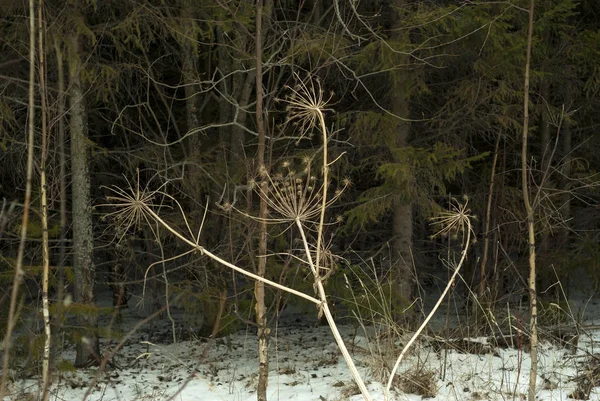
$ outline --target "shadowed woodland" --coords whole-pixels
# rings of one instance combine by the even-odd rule
[[[418,336],[427,336],[434,347],[445,347],[440,338],[487,336],[499,344],[532,352],[530,401],[535,400],[537,338],[570,346],[584,323],[585,308],[572,308],[572,299],[594,299],[600,286],[600,136],[597,132],[600,121],[600,6],[595,0],[429,1],[395,0],[358,1],[342,0],[0,0],[0,356],[2,360],[1,401],[14,380],[35,377],[40,381],[39,399],[49,400],[53,380],[62,370],[119,368],[113,360],[132,333],[159,322],[168,329],[150,340],[175,343],[203,337],[208,344],[243,329],[250,330],[258,341],[256,397],[266,401],[270,342],[276,327],[292,321],[328,325],[363,399],[372,399],[336,325],[370,326],[392,339],[403,339],[377,380],[408,393],[419,392],[394,381],[397,366]],[[123,326],[123,314],[135,309],[136,326]],[[458,346],[476,354],[475,344],[466,339]],[[72,359],[60,356],[73,349]]]

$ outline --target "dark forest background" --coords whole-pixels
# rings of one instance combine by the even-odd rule
[[[522,188],[521,147],[523,122],[524,76],[529,1],[374,0],[370,1],[266,0],[262,12],[262,35],[256,35],[256,3],[243,0],[87,0],[46,1],[43,8],[43,68],[37,67],[35,105],[47,120],[36,119],[35,136],[47,133],[46,142],[36,139],[31,207],[18,302],[22,316],[37,311],[41,295],[42,233],[40,197],[41,151],[45,147],[50,255],[50,295],[56,327],[75,343],[89,329],[102,338],[97,318],[138,302],[143,288],[155,311],[172,301],[198,335],[223,334],[255,320],[254,283],[181,244],[170,232],[152,221],[121,221],[110,204],[129,189],[145,191],[165,222],[185,231],[188,224],[207,250],[249,271],[260,272],[259,260],[265,260],[264,277],[312,294],[313,282],[297,261],[298,233],[285,222],[268,221],[265,258],[261,259],[260,240],[260,151],[270,176],[320,180],[323,138],[310,121],[293,118],[293,101],[306,91],[314,91],[324,108],[329,138],[329,191],[338,200],[327,207],[323,239],[329,260],[326,286],[340,320],[350,315],[344,305],[361,284],[378,283],[387,289],[395,321],[408,327],[420,321],[429,295],[439,294],[461,253],[461,235],[434,236],[431,219],[459,203],[468,205],[477,242],[471,243],[466,264],[451,296],[455,307],[477,320],[475,303],[491,310],[527,301],[528,239]],[[530,75],[528,180],[535,221],[540,317],[573,295],[595,295],[600,281],[600,217],[599,198],[600,134],[600,6],[596,0],[541,0],[536,2]],[[25,2],[0,0],[0,330],[4,334],[18,254],[26,182],[29,61],[29,16]],[[265,290],[266,324],[272,326],[281,310],[316,311],[314,306],[267,286]],[[113,307],[97,305],[97,291],[113,290]],[[79,346],[76,365],[90,360],[89,350]],[[262,89],[258,121],[256,80],[260,77]],[[257,53],[263,70],[257,75]],[[64,306],[69,293],[75,303]]]

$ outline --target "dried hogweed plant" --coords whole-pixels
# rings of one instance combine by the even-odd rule
[[[437,216],[430,218],[432,225],[436,227],[437,231],[431,237],[447,237],[456,238],[460,235],[463,246],[468,244],[466,243],[471,240],[471,235],[473,232],[471,221],[477,218],[471,214],[471,210],[468,206],[469,198],[465,196],[463,198],[463,203],[452,197],[449,206],[449,210],[440,212]]]
[[[129,190],[124,190],[117,187],[108,188],[114,193],[107,199],[116,210],[108,215],[126,232],[129,227],[137,225],[155,223],[162,226],[193,249],[221,264],[251,278],[310,301],[318,306],[319,313],[324,315],[340,350],[354,379],[366,401],[373,400],[340,334],[329,307],[323,281],[328,275],[328,270],[324,265],[331,261],[331,254],[323,245],[323,230],[325,223],[325,210],[340,197],[344,189],[350,184],[349,180],[344,180],[341,188],[328,198],[329,186],[328,169],[335,161],[329,162],[327,153],[329,136],[325,122],[325,113],[329,99],[325,99],[320,82],[310,77],[304,81],[296,74],[297,83],[295,87],[288,87],[292,94],[286,99],[288,116],[286,123],[295,125],[300,132],[299,140],[312,133],[315,129],[320,131],[323,137],[322,158],[322,177],[319,179],[311,173],[311,158],[304,159],[304,170],[300,173],[294,172],[288,163],[284,168],[284,172],[273,177],[264,169],[260,172],[261,188],[258,193],[265,198],[269,207],[273,212],[269,219],[275,222],[287,222],[298,227],[304,248],[305,256],[304,260],[309,266],[314,278],[315,296],[306,294],[254,274],[229,262],[210,252],[199,243],[202,225],[195,235],[191,229],[185,214],[179,203],[171,196],[162,190],[152,191],[140,189],[139,178],[135,187],[128,182]],[[152,204],[156,195],[160,195],[170,199],[180,212],[187,229],[187,233],[181,233],[162,219],[157,212],[160,205]],[[315,245],[307,238],[305,229],[316,232],[317,240]],[[249,183],[250,188],[255,188],[259,183],[255,182]]]
[[[155,204],[156,197],[161,194],[166,195],[159,190],[150,190],[148,186],[142,187],[140,184],[140,173],[138,168],[137,173],[136,182],[133,184],[125,177],[127,185],[124,189],[116,185],[102,187],[113,194],[106,196],[107,204],[98,205],[101,207],[109,207],[115,210],[106,214],[102,217],[109,220],[116,233],[116,242],[120,243],[127,233],[132,229],[137,230],[143,225],[148,225],[152,230],[154,219],[149,211],[156,209],[164,205]]]
[[[325,98],[324,92],[319,79],[310,76],[303,80],[297,73],[293,73],[297,83],[293,86],[284,87],[289,90],[291,95],[285,99],[277,99],[287,104],[286,108],[287,116],[285,125],[292,125],[296,127],[295,131],[299,133],[298,142],[305,137],[312,137],[314,129],[320,129],[323,134],[326,135],[325,121],[324,116],[325,112],[332,110],[327,107],[334,94],[330,93],[328,98]]]
[[[320,301],[319,315],[324,315],[338,346],[355,381],[366,401],[371,401],[372,397],[354,363],[341,336],[329,307],[323,281],[328,274],[327,269],[320,266],[325,259],[323,255],[328,253],[323,244],[323,234],[325,223],[325,213],[328,207],[339,198],[345,187],[350,183],[346,179],[343,186],[332,198],[328,198],[329,184],[328,170],[337,159],[330,162],[328,158],[328,149],[329,133],[326,127],[325,119],[328,103],[332,97],[325,99],[323,90],[319,80],[310,76],[304,80],[294,73],[297,83],[294,87],[287,87],[292,92],[288,99],[284,100],[287,104],[286,110],[288,114],[286,124],[294,124],[299,131],[298,141],[307,136],[311,136],[314,130],[320,130],[323,139],[322,156],[322,185],[316,186],[317,178],[313,179],[310,170],[310,159],[305,160],[305,178],[295,176],[291,171],[286,174],[287,180],[283,175],[279,184],[270,177],[269,181],[273,197],[267,200],[271,208],[281,215],[283,219],[294,223],[298,229],[304,246],[305,258],[314,277],[314,288]],[[314,248],[306,235],[305,228],[315,230],[317,237]]]
[[[311,170],[311,160],[306,158],[301,161],[304,166],[303,170],[298,172],[293,169],[290,161],[283,162],[281,171],[273,175],[267,175],[268,185],[266,192],[261,192],[259,196],[264,197],[272,213],[269,220],[276,223],[300,221],[306,227],[314,227],[318,225],[323,203],[324,192],[329,187],[329,183],[322,182]],[[350,184],[350,179],[344,179],[341,186],[325,202],[326,209],[337,201]]]

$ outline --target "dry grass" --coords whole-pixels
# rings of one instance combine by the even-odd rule
[[[435,372],[431,370],[423,368],[414,368],[402,374],[398,381],[398,389],[407,394],[416,394],[421,396],[424,398],[431,398],[435,397],[438,391]]]

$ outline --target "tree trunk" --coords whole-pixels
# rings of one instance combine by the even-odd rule
[[[521,159],[523,199],[527,218],[529,259],[529,297],[530,319],[530,354],[531,362],[529,374],[529,382],[528,401],[536,401],[536,390],[538,359],[537,295],[536,284],[537,273],[536,270],[536,236],[534,214],[530,198],[528,180],[529,172],[527,164],[528,156],[529,108],[530,67],[533,36],[534,4],[534,0],[530,0],[529,19],[527,39],[527,47],[524,80],[524,101],[523,108],[524,112],[522,138],[522,152]]]
[[[53,346],[51,358],[52,366],[57,361],[56,357],[62,350],[58,348],[59,340],[59,333],[62,329],[61,324],[64,311],[62,301],[65,295],[65,265],[67,264],[68,246],[68,230],[67,169],[65,113],[66,107],[65,80],[65,74],[62,51],[64,44],[59,37],[55,37],[54,44],[54,48],[56,56],[58,81],[57,113],[58,123],[58,130],[57,147],[59,164],[58,168],[59,180],[59,219],[60,233],[57,268],[56,298],[58,301],[55,306],[55,315],[59,318],[54,320],[54,329],[52,333],[53,337],[52,342]]]
[[[73,266],[74,274],[74,299],[82,308],[77,313],[78,324],[84,331],[81,340],[77,342],[75,366],[84,366],[94,357],[93,353],[99,351],[97,328],[97,319],[94,298],[95,268],[93,262],[93,251],[94,243],[92,223],[92,213],[90,191],[90,174],[88,162],[89,142],[87,135],[87,117],[81,80],[80,36],[73,32],[69,38],[70,116],[72,191]]]
[[[566,246],[567,244],[570,231],[569,227],[569,223],[571,216],[571,204],[572,196],[570,184],[572,166],[572,124],[570,120],[566,119],[563,124],[562,135],[561,151],[563,164],[561,167],[562,172],[561,177],[560,184],[563,195],[560,201],[560,210],[563,227],[560,232],[561,240],[560,246]],[[567,82],[564,86],[565,94],[565,113],[572,108],[573,96],[571,82]]]
[[[197,6],[190,1],[183,1],[181,20],[185,36],[183,40],[182,49],[183,54],[182,59],[182,72],[185,91],[186,119],[186,133],[200,126],[200,121],[199,117],[200,109],[199,98],[198,94],[199,88],[195,83],[198,72],[199,61],[198,60],[197,27],[194,18]],[[200,134],[192,134],[186,142],[187,148],[187,155],[189,164],[186,168],[188,174],[186,177],[186,190],[187,194],[192,200],[192,211],[195,205],[204,203],[204,195],[201,184],[202,170],[200,167],[200,151],[201,147]]]
[[[480,263],[480,281],[477,295],[478,295],[480,302],[483,298],[487,288],[487,278],[488,274],[487,270],[487,266],[489,255],[491,227],[492,223],[492,206],[494,197],[496,169],[498,157],[501,135],[498,134],[495,145],[489,184],[486,211],[483,234],[484,236],[482,257]],[[474,312],[477,307],[477,303],[473,303]]]
[[[9,375],[4,372],[8,372],[10,356],[11,356],[10,347],[12,339],[11,337],[16,324],[18,296],[19,289],[24,275],[23,264],[25,247],[27,235],[32,187],[34,151],[35,105],[35,18],[34,16],[35,4],[34,0],[29,0],[29,67],[28,100],[27,153],[27,166],[26,175],[25,194],[21,224],[19,245],[11,291],[8,314],[6,321],[6,330],[4,334],[4,338],[0,347],[3,351],[2,362],[2,371],[4,374],[0,375],[0,400],[4,400]]]
[[[59,185],[60,189],[59,194],[60,221],[59,219],[60,229],[59,256],[58,268],[59,282],[59,289],[58,294],[62,296],[62,288],[64,279],[64,272],[62,268],[64,266],[67,253],[67,233],[68,229],[67,202],[67,194],[66,145],[65,112],[65,91],[64,72],[62,48],[61,42],[57,39],[54,44],[57,64],[58,86],[57,112],[58,124],[58,142],[57,142],[59,157]]]
[[[49,390],[51,382],[51,358],[52,332],[50,324],[50,309],[48,292],[49,288],[50,254],[50,250],[48,228],[48,209],[47,176],[48,137],[47,110],[46,61],[44,20],[43,17],[43,1],[40,1],[38,8],[38,28],[39,68],[41,115],[41,143],[40,166],[40,189],[41,211],[42,243],[42,262],[43,266],[42,283],[42,298],[45,335],[45,339],[43,359],[42,382],[42,401],[47,401],[49,397]]]
[[[232,89],[232,85],[233,79],[228,74],[233,70],[232,65],[238,61],[229,57],[228,44],[225,43],[222,27],[217,26],[215,29],[216,33],[216,39],[218,48],[217,53],[219,74],[216,78],[220,80],[219,89],[221,93],[218,104],[219,116],[219,123],[223,124],[230,123],[233,119],[233,113],[231,101],[234,95]],[[230,137],[231,126],[219,127],[219,143],[225,146],[227,141],[226,138]]]
[[[550,115],[545,103],[549,101],[550,92],[548,82],[543,82],[541,89],[541,94],[542,100],[541,104],[542,109],[540,117],[540,152],[539,156],[542,161],[541,166],[541,180],[540,185],[546,187],[549,183],[543,182],[550,179],[550,167],[552,162],[551,157],[553,150],[550,141]],[[550,234],[550,228],[546,226],[547,227],[542,227],[539,238],[538,249],[543,256],[549,248]],[[550,274],[542,275],[546,278]],[[547,38],[547,42],[551,39]],[[547,288],[544,284],[543,288]]]
[[[563,121],[561,132],[557,133],[561,136],[561,148],[560,153],[562,157],[562,166],[558,166],[561,172],[558,182],[559,187],[562,194],[559,198],[560,226],[558,233],[558,244],[557,249],[569,250],[569,238],[571,230],[570,226],[571,214],[571,202],[573,198],[571,184],[572,162],[572,139],[573,125],[568,118]],[[562,284],[560,287],[556,285],[556,291],[559,292],[565,291],[567,296],[569,295],[569,279],[568,270],[560,269],[557,278]],[[564,108],[564,114],[572,109],[573,97],[571,82],[566,82],[564,86],[565,95]],[[564,296],[566,294],[559,293],[557,299]]]
[[[265,163],[266,143],[263,103],[262,62],[262,50],[263,32],[262,28],[263,10],[263,0],[258,0],[256,6],[256,31],[255,46],[256,68],[256,120],[258,136],[257,161],[258,173],[261,183],[259,190],[264,192],[264,196],[260,196],[259,223],[259,240],[258,253],[257,276],[266,277],[267,231],[266,218],[268,213],[266,200],[267,168]],[[265,287],[263,281],[255,281],[256,315],[259,362],[257,396],[257,401],[267,401],[267,392],[269,365],[268,353],[269,329],[267,325],[267,309],[265,303]]]
[[[413,295],[413,289],[415,283],[411,260],[412,237],[413,225],[413,207],[412,202],[403,203],[398,201],[393,208],[393,235],[394,237],[393,246],[395,269],[396,294],[401,298],[401,302],[406,306],[411,302]]]
[[[237,120],[241,126],[245,126],[248,119],[248,114],[244,111],[248,105],[256,77],[255,72],[249,72],[245,78],[241,77],[234,79],[234,93],[239,93],[237,100],[239,108]],[[244,157],[243,153],[245,140],[245,132],[240,126],[234,125],[231,129],[228,160],[228,165],[229,171],[244,171]]]
[[[413,232],[413,204],[411,200],[397,200],[393,207],[393,234],[392,259],[396,293],[400,300],[401,304],[398,312],[404,312],[404,316],[396,315],[401,320],[410,321],[411,312],[404,309],[412,302],[415,282],[415,273],[412,267],[412,257],[411,253],[413,242],[412,238]],[[396,134],[395,147],[400,148],[409,146],[410,123],[404,120],[409,117],[410,105],[409,95],[404,84],[406,71],[396,71],[396,84],[391,95],[391,105],[392,113],[398,117],[396,128]],[[409,40],[405,37],[406,31],[400,29],[400,18],[395,18],[392,27],[391,36],[394,41]],[[405,4],[405,0],[393,0],[392,4],[395,10],[400,10]],[[397,56],[405,60],[398,60],[397,65],[405,65],[409,63],[408,56]],[[410,184],[411,176],[405,181]],[[398,188],[398,191],[405,191],[405,188]],[[407,162],[400,160],[393,160],[397,162]]]
[[[323,11],[323,7],[322,0],[314,0],[312,13],[312,22],[313,24],[318,26],[320,23],[322,17]]]

